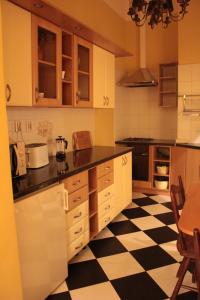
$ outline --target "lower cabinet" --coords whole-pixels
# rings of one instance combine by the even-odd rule
[[[132,153],[130,152],[126,154],[118,157],[114,159],[114,181],[115,197],[114,214],[115,216],[123,210],[132,200]]]
[[[63,181],[65,188],[68,192],[68,210],[66,213],[66,225],[67,247],[67,255],[68,261],[74,257],[82,248],[106,226],[111,222],[113,218],[119,214],[132,200],[132,152],[129,153],[103,163],[88,170],[75,175],[68,178]]]
[[[186,155],[186,169],[185,182],[185,186],[186,192],[191,184],[200,181],[200,153],[199,149],[189,149],[188,147]]]

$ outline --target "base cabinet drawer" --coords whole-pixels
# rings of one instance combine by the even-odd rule
[[[75,191],[84,186],[88,185],[88,173],[89,172],[85,171],[83,172],[82,172],[70,177],[63,181],[65,187],[68,191],[68,193],[71,193]]]
[[[114,184],[111,185],[100,192],[98,194],[98,206],[102,204],[104,202],[108,200],[109,198],[114,197]]]
[[[81,236],[70,244],[68,245],[67,249],[67,253],[68,261],[80,251],[89,241],[89,230],[85,232],[81,235]]]
[[[84,186],[86,187],[80,188],[79,190],[72,192],[74,193],[69,194],[69,202],[68,200],[69,206],[69,210],[70,210],[79,205],[85,201],[89,200],[88,199],[88,186]]]
[[[97,184],[97,188],[98,192],[102,191],[104,189],[113,184],[114,181],[114,177],[113,172],[110,173],[98,179]]]
[[[113,211],[114,207],[113,202],[113,200],[114,202],[113,197],[110,198],[106,201],[101,204],[98,208],[98,216],[99,218],[103,217],[103,216],[111,211]]]
[[[97,176],[98,178],[103,176],[111,172],[113,172],[113,160],[110,160],[97,166]]]
[[[70,211],[66,213],[66,229],[70,228],[71,227],[76,223],[78,222],[86,216],[88,216],[89,210],[88,201],[86,201],[84,202]]]
[[[98,223],[98,231],[100,231],[110,223],[113,217],[113,213],[112,210],[110,211],[104,215],[105,216],[99,218]]]
[[[67,234],[66,232],[67,238],[67,243],[71,243],[76,239],[80,237],[83,233],[89,230],[89,221],[88,216],[85,216],[81,221],[77,223],[67,230]]]

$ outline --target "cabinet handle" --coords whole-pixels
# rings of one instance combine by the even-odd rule
[[[39,89],[37,88],[35,88],[35,96],[36,104],[38,102],[39,98]]]
[[[106,220],[105,218],[105,223],[109,222],[110,221],[110,217],[109,216]]]
[[[76,250],[80,249],[83,245],[82,241],[79,245],[80,246],[76,246],[75,249]]]
[[[64,211],[68,211],[69,210],[68,197],[68,192],[65,188],[64,191],[64,198],[63,203]]]
[[[81,217],[82,213],[81,211],[79,214],[74,216],[75,219]]]
[[[104,101],[103,102],[104,107],[106,104],[106,96],[103,96]]]
[[[124,156],[122,156],[122,166],[126,165],[125,164]]]
[[[9,102],[10,102],[11,97],[12,93],[11,88],[9,84],[6,84],[6,101]]]
[[[111,181],[112,180],[108,179],[103,182],[107,183]]]
[[[109,192],[104,195],[106,197],[110,196],[110,192]]]
[[[81,233],[83,228],[81,226],[79,230],[74,232],[74,234],[78,234]]]
[[[81,200],[81,196],[73,200],[74,204],[75,203]]]
[[[71,184],[74,186],[75,186],[81,182],[82,181],[78,180],[73,183]]]
[[[80,91],[77,91],[76,94],[76,101],[78,102],[80,99],[80,95],[81,95]]]
[[[107,103],[106,103],[108,107],[109,104],[109,97],[107,96],[106,95]]]
[[[126,165],[128,161],[126,155],[124,156],[125,164]]]
[[[106,210],[110,209],[110,205],[109,205],[105,207],[104,210]]]
[[[106,169],[104,170],[109,170],[110,168],[110,166],[108,166],[104,168]]]

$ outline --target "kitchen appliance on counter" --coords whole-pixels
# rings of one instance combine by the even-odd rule
[[[48,152],[48,148],[47,144],[43,143],[31,143],[33,144],[28,144],[25,146],[26,152],[26,162],[27,168],[33,168],[33,169],[42,167],[48,164],[49,162]]]
[[[14,178],[25,175],[26,173],[26,159],[25,150],[25,146],[24,142],[21,141],[14,144],[10,144],[9,148],[10,152],[10,153],[11,173],[13,178]]]
[[[64,137],[60,136],[59,135],[57,139],[56,137],[56,156],[57,160],[63,161],[65,158],[65,150],[67,149],[68,143],[65,139]]]
[[[132,170],[132,178],[133,180],[137,180],[148,181],[149,177],[149,142],[153,140],[152,138],[140,138],[130,137],[116,142],[116,144],[121,144],[125,146],[133,147]]]
[[[67,263],[67,255],[66,246],[67,244],[65,226],[65,214],[68,198],[67,192],[64,188],[64,183],[55,185],[21,200],[15,203],[15,217],[18,242],[20,266],[22,283],[23,295],[23,300],[43,300],[57,288],[66,278],[68,274]]]

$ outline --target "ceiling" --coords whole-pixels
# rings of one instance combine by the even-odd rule
[[[128,10],[129,6],[129,0],[103,0],[106,4],[112,8],[117,14],[125,20],[128,21],[130,21],[130,16],[127,15]]]

